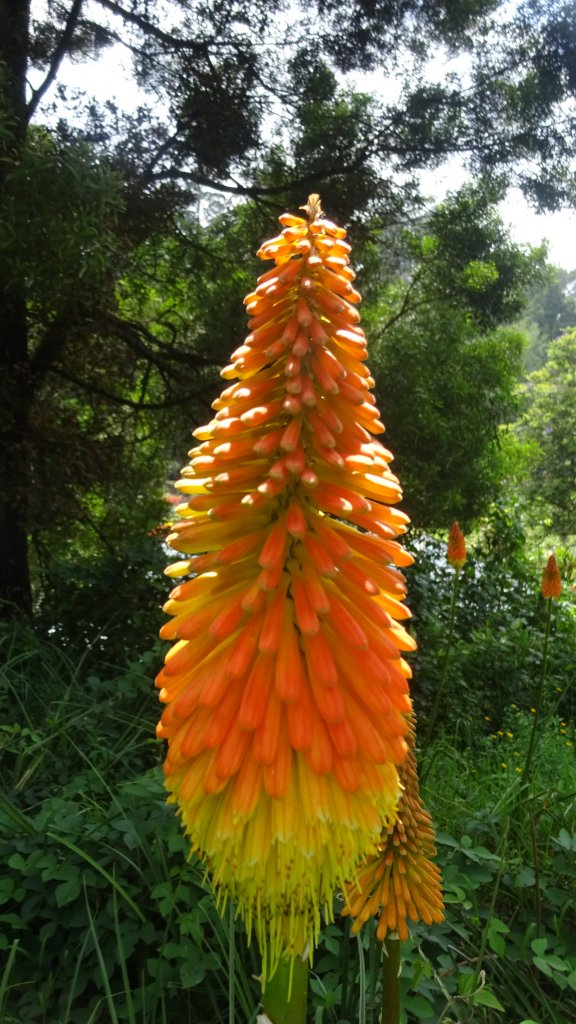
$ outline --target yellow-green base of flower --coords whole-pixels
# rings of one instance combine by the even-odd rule
[[[284,798],[274,798],[261,791],[251,813],[241,813],[235,805],[235,786],[229,782],[219,793],[205,794],[191,805],[178,794],[180,779],[172,775],[166,781],[182,817],[193,850],[201,853],[206,863],[208,877],[216,893],[221,910],[231,898],[239,916],[244,920],[249,937],[255,936],[263,953],[263,979],[272,977],[281,956],[300,956],[317,944],[322,920],[331,920],[333,893],[355,878],[357,865],[374,850],[384,823],[392,824],[396,816],[399,789],[395,765],[370,766],[371,786],[349,794],[341,789],[330,775],[317,775],[310,771],[304,756],[296,753],[289,790]]]

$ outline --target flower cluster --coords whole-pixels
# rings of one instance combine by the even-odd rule
[[[166,706],[157,734],[168,741],[165,780],[195,849],[201,852],[222,905],[231,896],[250,931],[254,929],[265,957],[264,973],[272,973],[280,954],[300,954],[318,938],[321,912],[330,917],[333,891],[353,875],[356,864],[376,847],[383,827],[395,823],[399,793],[398,770],[407,754],[410,668],[402,656],[416,645],[400,623],[409,617],[401,568],[413,560],[395,539],[406,530],[407,517],[392,507],[402,494],[389,465],[392,456],[375,437],[384,430],[371,391],[374,383],[364,363],[367,353],[344,230],[323,217],[318,198],[311,196],[306,218],[285,214],[279,219],[284,230],[259,250],[260,258],[274,262],[246,300],[250,333],[221,375],[231,383],[214,404],[214,420],[194,433],[198,441],[176,487],[185,497],[168,542],[187,557],[168,568],[170,577],[190,577],[175,587],[164,609],[173,616],[161,636],[175,641],[157,681]]]
[[[408,938],[408,920],[415,922],[421,919],[427,924],[438,923],[444,919],[440,875],[440,871],[432,859],[435,855],[435,835],[431,819],[420,798],[417,768],[414,753],[415,737],[414,716],[410,714],[408,739],[409,749],[406,759],[398,769],[402,788],[396,822],[384,832],[376,853],[357,871],[355,883],[346,887],[346,906],[343,912],[355,918],[352,931],[357,933],[366,921],[375,914],[379,914],[377,937],[382,941],[393,932],[402,941]]]

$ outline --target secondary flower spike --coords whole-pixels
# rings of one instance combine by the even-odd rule
[[[376,853],[357,871],[355,883],[348,886],[346,891],[347,905],[342,913],[354,916],[353,932],[358,932],[366,921],[375,914],[379,914],[377,937],[382,941],[391,933],[396,933],[401,942],[409,938],[408,921],[422,920],[428,925],[441,922],[444,918],[439,867],[431,860],[435,855],[435,836],[431,819],[420,798],[416,760],[413,752],[415,744],[414,715],[409,715],[410,729],[408,736],[409,752],[399,771],[402,788],[396,822],[384,831]]]
[[[215,418],[194,433],[199,442],[176,487],[186,496],[168,543],[187,556],[167,570],[171,577],[189,577],[177,585],[164,609],[173,616],[161,636],[175,641],[157,681],[165,708],[157,734],[168,741],[166,784],[178,807],[194,850],[201,851],[222,906],[231,896],[250,933],[255,930],[264,958],[264,976],[272,974],[280,956],[301,954],[318,939],[321,913],[331,917],[333,895],[395,819],[399,792],[398,771],[407,753],[410,670],[402,655],[416,646],[400,623],[409,617],[401,568],[413,562],[395,538],[406,530],[407,517],[392,507],[402,494],[389,465],[392,456],[375,437],[384,431],[372,394],[373,381],[364,363],[367,353],[344,230],[323,217],[318,196],[309,197],[306,218],[284,213],[281,233],[263,245],[257,255],[273,263],[246,299],[250,333],[221,375],[232,383],[213,404]]]
[[[542,596],[546,599],[558,599],[561,593],[562,585],[560,573],[555,554],[551,554],[543,571],[541,585],[541,590]]]
[[[453,567],[458,574],[461,571],[466,561],[467,556],[465,539],[459,524],[456,520],[452,525],[449,534],[447,549],[447,560]]]

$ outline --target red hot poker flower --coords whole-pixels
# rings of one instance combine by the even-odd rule
[[[167,570],[171,577],[190,577],[176,586],[165,608],[173,617],[161,634],[175,642],[157,681],[166,707],[157,733],[168,741],[165,778],[195,850],[201,851],[222,904],[231,896],[265,954],[264,974],[272,972],[281,953],[299,954],[318,937],[321,911],[330,918],[333,893],[377,843],[383,826],[395,821],[399,789],[397,769],[406,756],[409,668],[402,655],[415,645],[401,623],[408,618],[403,575],[397,569],[413,561],[395,539],[406,530],[407,517],[392,507],[402,494],[389,465],[392,456],[375,437],[384,430],[371,391],[374,382],[364,364],[367,354],[344,230],[323,217],[317,197],[309,197],[308,220],[285,213],[280,234],[263,245],[258,256],[275,262],[246,299],[250,333],[221,375],[232,383],[214,403],[214,420],[194,432],[198,442],[177,486],[185,497],[169,542],[187,557]]]
[[[558,599],[561,593],[562,585],[560,573],[555,554],[551,554],[543,571],[541,586],[541,590],[542,596],[546,599]]]
[[[396,932],[402,942],[408,938],[408,920],[415,922],[421,919],[428,925],[441,922],[444,918],[439,868],[431,861],[435,854],[435,836],[431,819],[420,798],[416,762],[413,750],[415,743],[414,715],[409,715],[410,727],[408,735],[409,752],[399,771],[402,788],[396,822],[385,830],[376,852],[357,870],[355,883],[346,888],[347,905],[343,913],[354,917],[353,932],[358,932],[366,921],[375,914],[379,914],[377,936],[382,942],[390,932]]]
[[[449,534],[447,550],[447,561],[452,565],[456,572],[460,572],[466,561],[466,548],[465,539],[458,522],[456,520],[452,525]]]

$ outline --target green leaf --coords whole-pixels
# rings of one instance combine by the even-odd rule
[[[496,996],[488,989],[485,987],[476,992],[472,1000],[475,1005],[482,1005],[501,1012],[505,1012],[504,1008]]]
[[[500,919],[496,917],[492,917],[490,920],[490,924],[489,927],[491,931],[499,933],[506,934],[510,932],[510,929],[508,925]]]
[[[525,866],[514,876],[514,886],[520,888],[533,886],[535,883],[535,874],[533,868],[529,866]]]
[[[566,971],[570,971],[570,966],[571,966],[569,962],[554,954],[548,954],[546,957],[548,964],[555,970],[562,972]]]
[[[32,821],[16,807],[14,806],[8,798],[0,793],[0,811],[12,824],[18,832],[30,835],[36,834],[37,830]]]
[[[534,965],[543,973],[549,977],[552,977],[553,973],[553,969],[550,965],[547,959],[542,958],[544,957],[534,956],[533,961]]]
[[[562,828],[557,838],[553,840],[555,845],[569,851],[576,851],[576,833],[572,836],[566,829]]]
[[[0,880],[0,905],[8,901],[11,897],[16,886],[15,881],[11,878],[7,877]]]
[[[488,943],[491,949],[500,957],[504,957],[506,953],[506,944],[501,935],[489,928],[487,935]]]
[[[463,903],[466,898],[466,893],[464,889],[459,886],[451,883],[449,886],[446,886],[444,894],[444,903]]]
[[[415,1017],[419,1020],[427,1020],[435,1016],[434,1008],[430,1002],[425,997],[418,995],[413,996],[404,996],[404,1002],[407,1010]]]
[[[81,884],[79,876],[75,875],[56,886],[55,893],[56,905],[60,907],[68,903],[74,902],[79,896],[81,889]]]
[[[12,913],[9,913],[0,915],[0,924],[7,924],[16,929],[23,929],[27,926],[24,921],[21,917],[16,914]]]
[[[204,980],[206,973],[206,968],[204,964],[196,961],[183,963],[180,968],[180,978],[184,988],[192,988],[199,984]]]
[[[509,933],[510,929],[503,921],[496,917],[490,918],[487,934],[488,942],[493,951],[503,958],[506,953],[506,943],[501,935]]]
[[[473,973],[460,974],[458,980],[458,991],[460,996],[469,997],[472,993],[477,983],[476,975]]]

